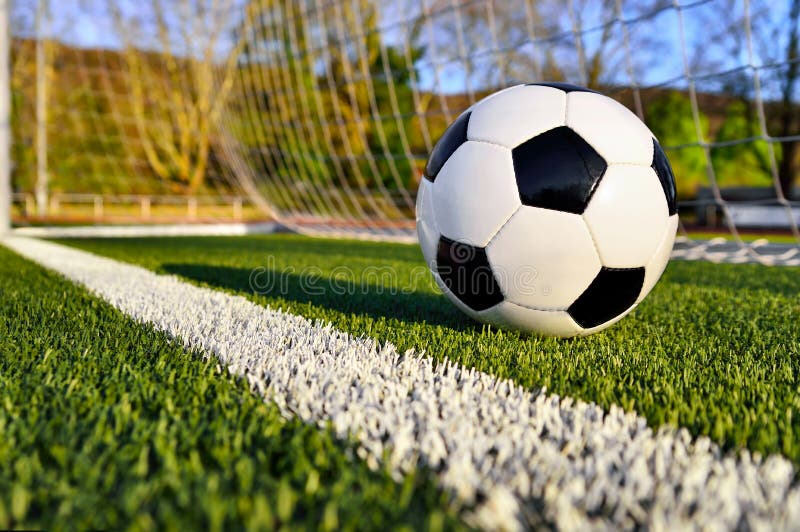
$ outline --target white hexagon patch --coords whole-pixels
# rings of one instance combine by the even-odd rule
[[[659,180],[653,169],[648,166],[620,165],[612,165],[606,171],[592,197],[586,210],[583,215],[594,239],[603,265],[612,268],[625,268],[642,267],[649,262],[660,242],[669,217],[667,203]]]
[[[523,206],[514,215],[490,243],[486,250],[489,261],[506,299],[520,305],[537,309],[562,310],[570,306],[590,284],[601,268],[600,260],[596,252],[590,233],[580,215],[533,207]]]
[[[539,134],[564,124],[567,94],[560,90],[551,87],[519,85],[497,93],[476,104],[470,116],[467,132],[467,140],[480,140],[503,145],[511,149]]]
[[[436,224],[435,215],[433,208],[432,187],[432,183],[426,179],[422,178],[417,194],[416,207],[416,225],[419,242],[426,262],[432,270],[435,266],[435,262],[439,237],[439,232]]]
[[[641,120],[623,105],[603,95],[586,92],[572,92],[567,95],[566,124],[584,138],[606,161],[610,165],[614,163],[623,163],[640,164],[648,166],[653,162],[653,135]]]
[[[521,205],[515,179],[511,152],[506,148],[492,144],[468,141],[460,146],[446,162],[432,186],[434,207],[438,228],[441,234],[451,239],[479,247],[484,247],[499,229],[517,209]]]

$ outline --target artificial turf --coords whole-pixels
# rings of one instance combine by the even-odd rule
[[[265,403],[215,362],[189,352],[151,328],[140,325],[72,283],[17,256],[0,246],[0,525],[0,529],[154,529],[161,530],[236,529],[462,529],[449,497],[436,488],[429,473],[421,469],[398,483],[384,470],[372,471],[355,456],[353,443],[337,441],[332,432],[281,417],[275,405]]]
[[[589,337],[564,340],[522,335],[478,325],[459,313],[434,287],[417,246],[314,239],[293,235],[224,238],[115,239],[71,240],[64,243],[249,297],[256,302],[333,323],[336,328],[394,343],[400,350],[414,348],[438,359],[445,357],[530,387],[595,402],[606,408],[614,403],[643,415],[654,428],[666,423],[688,428],[695,435],[708,435],[727,450],[745,447],[761,453],[781,453],[800,465],[800,396],[797,392],[800,375],[799,268],[672,262],[656,288],[633,313],[612,328]]]

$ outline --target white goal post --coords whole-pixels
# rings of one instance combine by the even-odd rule
[[[800,263],[800,203],[795,200],[800,163],[800,70],[798,28],[800,0],[777,3],[764,0],[197,0],[114,2],[93,0],[10,0],[13,193],[35,195],[39,215],[46,211],[48,191],[82,194],[218,194],[244,196],[266,216],[307,234],[413,239],[415,192],[428,154],[442,131],[459,113],[492,91],[518,83],[548,80],[571,82],[600,90],[634,110],[659,138],[675,168],[682,222],[678,255],[723,260]],[[749,243],[747,232],[783,233],[781,247]],[[714,235],[727,238],[717,245]]]
[[[0,0],[0,235],[8,232],[11,226],[11,163],[10,159],[11,137],[11,130],[10,67],[10,39],[9,16],[9,0]]]

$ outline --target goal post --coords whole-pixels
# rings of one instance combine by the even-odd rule
[[[11,227],[11,196],[12,192],[11,181],[11,106],[10,83],[10,51],[9,0],[0,0],[0,234],[7,233]]]

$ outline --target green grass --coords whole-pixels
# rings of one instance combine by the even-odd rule
[[[398,484],[384,471],[371,471],[354,456],[352,443],[338,441],[331,432],[281,418],[276,406],[267,404],[250,392],[246,384],[182,348],[148,327],[141,326],[73,284],[18,257],[0,246],[0,523],[0,528],[135,529],[179,530],[300,529],[461,528],[446,497],[432,484],[430,475],[422,469]]]
[[[604,407],[616,404],[645,416],[653,428],[668,423],[687,427],[694,435],[707,435],[727,449],[746,447],[764,453],[781,453],[800,465],[800,397],[797,393],[800,367],[799,274],[798,268],[772,268],[756,265],[721,265],[698,262],[673,262],[651,295],[631,315],[607,331],[585,338],[563,340],[519,335],[482,326],[461,315],[434,287],[416,246],[310,239],[289,234],[238,238],[195,238],[68,241],[71,245],[183,277],[191,281],[242,294],[259,303],[273,305],[312,318],[328,320],[340,329],[394,343],[401,349],[419,348],[438,359],[447,356],[465,365],[515,380],[529,388],[546,387],[549,391],[596,402]],[[283,281],[255,294],[249,281],[255,268],[255,279],[263,289],[269,272]],[[386,288],[392,284],[414,288],[398,295]],[[349,286],[351,293],[342,295],[333,289]],[[381,274],[393,270],[394,276]]]

